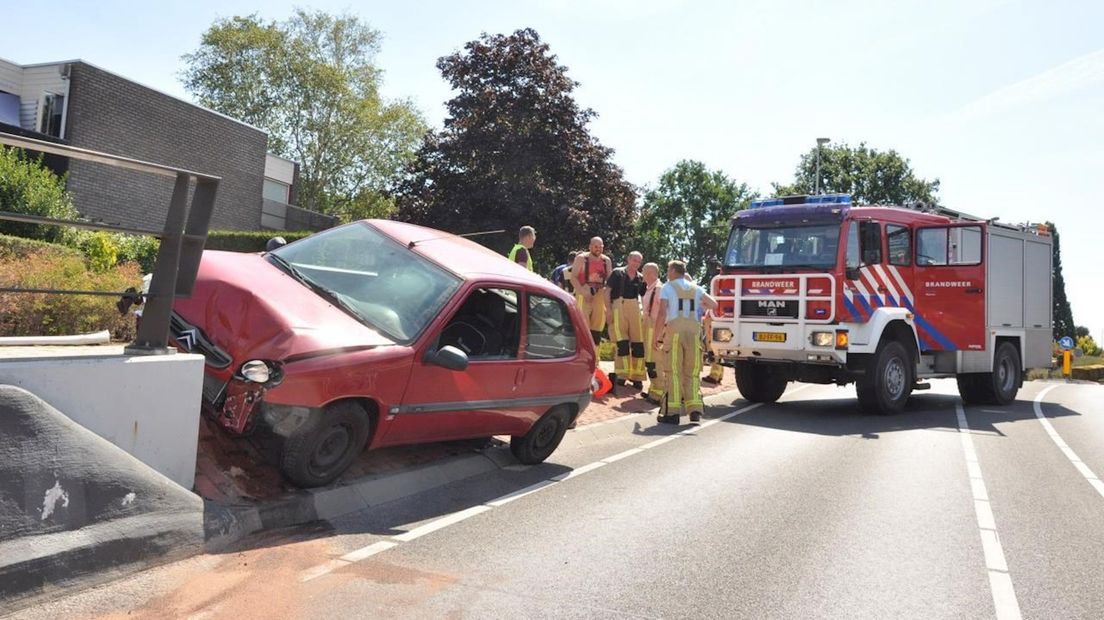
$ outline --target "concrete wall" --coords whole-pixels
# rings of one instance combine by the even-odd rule
[[[204,360],[201,355],[177,354],[165,356],[92,356],[61,358],[28,358],[0,360],[0,383],[21,387],[34,394],[81,425],[121,448],[186,489],[191,489],[194,481]]]
[[[259,230],[267,138],[264,131],[146,87],[83,62],[72,63],[66,134],[71,145],[221,176],[211,227],[219,229]],[[86,216],[126,225],[160,229],[164,223],[173,184],[172,179],[105,167],[91,162],[72,161],[68,185],[79,211]]]

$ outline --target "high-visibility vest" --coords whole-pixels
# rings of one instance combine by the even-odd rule
[[[519,250],[527,250],[527,267],[529,271],[533,271],[533,264],[531,252],[525,248],[522,244],[516,243],[511,250],[508,256],[509,260],[516,263],[516,256]]]

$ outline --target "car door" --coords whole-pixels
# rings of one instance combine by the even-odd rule
[[[984,225],[977,223],[939,226],[918,227],[916,233],[915,288],[915,311],[920,329],[921,344],[924,349],[938,351],[985,350],[986,320]]]
[[[525,310],[525,322],[522,337],[521,380],[518,391],[527,402],[534,404],[533,421],[553,406],[565,403],[578,403],[581,394],[588,393],[593,375],[593,358],[580,347],[579,334],[588,335],[586,331],[578,332],[570,305],[552,295],[538,291],[530,291],[526,293]]]
[[[529,426],[523,421],[528,417],[518,392],[522,371],[518,363],[521,324],[524,319],[520,288],[503,284],[488,283],[472,286],[464,293],[466,297],[445,321],[437,324],[416,355],[410,378],[401,403],[390,410],[391,422],[383,444],[417,443],[505,434],[523,433]],[[466,370],[450,370],[426,361],[426,353],[447,345],[458,347],[468,354],[469,362]]]

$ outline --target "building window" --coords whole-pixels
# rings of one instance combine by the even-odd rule
[[[62,138],[62,124],[65,100],[64,96],[52,93],[43,93],[39,132],[53,137]]]
[[[19,114],[20,110],[20,100],[18,96],[9,92],[0,91],[0,123],[18,127],[20,124]]]
[[[263,198],[275,201],[285,204],[289,204],[289,197],[290,185],[266,178],[265,177],[263,185]]]

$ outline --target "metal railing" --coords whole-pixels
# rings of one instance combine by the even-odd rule
[[[175,179],[164,226],[161,231],[80,220],[68,220],[0,211],[0,220],[33,224],[63,226],[85,229],[156,237],[161,240],[135,341],[125,348],[126,354],[139,355],[167,354],[173,351],[168,345],[173,302],[175,296],[189,296],[193,289],[211,218],[220,177],[66,145],[0,132],[0,144],[32,151],[51,154]],[[132,290],[118,293],[52,289],[31,289],[7,287],[0,292],[117,296],[123,300],[140,301],[143,295]],[[195,183],[190,202],[188,198],[189,186]]]

